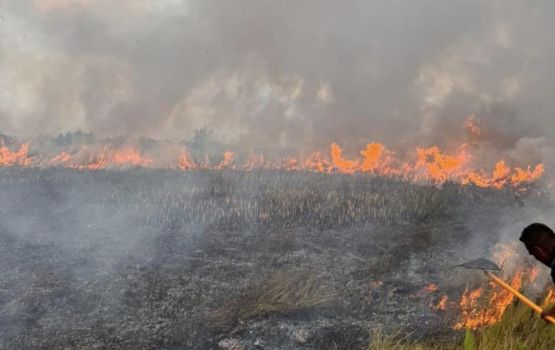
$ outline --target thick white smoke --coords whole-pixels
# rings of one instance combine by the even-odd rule
[[[446,147],[463,139],[460,125],[472,113],[491,131],[488,147],[517,154],[555,131],[551,116],[555,103],[549,94],[555,81],[552,65],[555,43],[549,40],[555,4],[545,1],[531,5],[516,1],[380,1],[306,1],[298,3],[246,0],[227,2],[199,0],[167,1],[5,0],[1,3],[0,36],[0,133],[23,137],[79,130],[90,131],[101,137],[125,135],[181,139],[204,127],[213,130],[225,142],[252,149],[285,148],[303,151],[322,148],[334,141],[354,151],[373,139],[392,146],[437,144]]]

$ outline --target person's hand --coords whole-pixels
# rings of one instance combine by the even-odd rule
[[[547,316],[555,317],[555,306],[551,308],[546,310],[542,311],[541,316],[544,321],[548,323],[550,323],[551,322],[546,319]]]

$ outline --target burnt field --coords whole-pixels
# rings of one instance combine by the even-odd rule
[[[532,185],[527,191],[481,189],[473,186],[415,184],[393,178],[272,171],[178,171],[141,169],[85,172],[63,169],[0,168],[0,349],[366,349],[372,329],[401,330],[416,339],[451,339],[461,334],[451,328],[458,315],[451,310],[441,311],[434,307],[443,294],[455,300],[462,294],[469,278],[458,274],[453,265],[488,254],[497,243],[516,239],[520,229],[530,221],[538,219],[552,207],[548,195]],[[438,289],[426,288],[433,283]]]

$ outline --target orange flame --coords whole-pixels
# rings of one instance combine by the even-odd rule
[[[295,171],[300,170],[300,165],[298,160],[294,158],[290,157],[287,157],[282,163],[282,168],[285,170],[291,171]]]
[[[259,168],[263,168],[264,166],[264,156],[256,153],[250,149],[249,154],[249,155],[246,161],[243,166],[244,170],[248,170],[247,171]]]
[[[29,144],[24,144],[20,146],[19,151],[10,151],[8,147],[4,146],[0,147],[0,166],[24,166],[22,167],[31,166],[33,159],[28,156],[29,150]]]
[[[455,329],[461,329],[466,328],[475,329],[498,322],[501,318],[509,305],[513,302],[514,298],[513,294],[503,289],[495,283],[490,281],[491,288],[480,287],[472,290],[466,289],[461,298],[459,304],[461,315],[460,319],[454,326]],[[500,267],[506,270],[514,269],[517,246],[516,244],[504,244],[498,246],[492,257]],[[531,283],[535,281],[538,275],[539,271],[538,267],[524,268],[518,265],[515,271],[510,278],[504,277],[514,289],[519,290],[526,283]],[[510,262],[514,266],[507,266]]]
[[[189,170],[197,168],[196,164],[193,162],[188,152],[184,150],[184,151],[181,152],[179,159],[179,168],[183,170]]]
[[[463,147],[458,155],[453,156],[449,156],[441,153],[438,147],[434,146],[426,149],[417,148],[417,158],[416,167],[425,169],[426,171],[425,176],[434,181],[440,183],[459,177],[463,174],[463,167],[469,162],[469,157],[465,152]]]
[[[361,171],[368,172],[373,172],[377,170],[383,166],[383,162],[385,161],[384,157],[386,153],[385,147],[381,144],[377,143],[371,143],[366,145],[366,149],[361,152],[361,156],[362,155],[364,159],[361,166]]]
[[[416,293],[417,296],[422,297],[426,296],[439,290],[438,286],[434,283],[428,283],[427,285],[423,287],[420,291]]]
[[[438,286],[434,283],[429,283],[424,287],[424,291],[427,293],[431,293],[439,290]]]
[[[543,164],[539,164],[531,171],[530,166],[525,170],[518,167],[514,169],[515,173],[510,178],[512,184],[517,184],[525,182],[532,182],[542,177],[545,171]]]
[[[324,173],[322,172],[329,172],[330,170],[331,165],[329,161],[319,152],[316,152],[312,154],[304,161],[303,167],[307,170]]]
[[[72,155],[66,152],[61,152],[46,163],[51,166],[58,166],[82,170],[93,170],[104,169],[110,167],[122,167],[126,166],[143,167],[151,167],[154,161],[149,157],[144,156],[137,150],[131,147],[120,149],[113,149],[105,146],[102,150],[98,151],[84,149],[76,154]]]
[[[229,167],[233,162],[234,156],[233,152],[227,151],[223,153],[223,159],[216,167],[216,169],[223,169]]]
[[[251,170],[258,168],[345,174],[368,173],[377,175],[398,177],[411,181],[430,183],[440,185],[448,181],[456,182],[462,185],[474,185],[479,187],[500,189],[510,185],[524,191],[524,185],[537,181],[545,174],[544,164],[538,164],[534,167],[529,166],[525,168],[517,167],[512,168],[503,160],[498,161],[489,174],[484,170],[471,168],[472,157],[467,150],[466,145],[462,145],[454,154],[443,153],[437,146],[426,148],[416,148],[413,161],[401,160],[394,157],[395,153],[389,150],[382,143],[368,143],[356,158],[347,158],[338,144],[332,143],[328,154],[316,151],[304,158],[287,157],[278,164],[265,160],[263,156],[250,151],[247,159],[242,163],[236,161],[234,152],[224,151],[223,158],[219,163],[213,164],[207,157],[202,161],[194,160],[186,150],[182,150],[176,162],[163,167],[186,170],[199,169],[223,169],[230,168],[242,170]],[[85,146],[74,152],[64,151],[50,158],[29,157],[29,144],[23,144],[18,151],[12,151],[5,147],[0,147],[0,166],[57,166],[85,170],[89,170],[128,166],[143,167],[162,167],[161,163],[130,146],[118,149],[107,146],[99,150]]]
[[[127,165],[144,167],[148,167],[152,165],[153,161],[151,158],[144,156],[137,150],[133,148],[129,148],[125,149],[116,151],[111,154],[111,159],[108,160],[108,163],[113,164],[117,166],[122,165]]]
[[[445,311],[447,306],[448,298],[448,296],[444,295],[440,298],[440,300],[436,306],[436,309],[439,310]]]
[[[544,299],[542,303],[542,308],[545,308],[551,305],[554,305],[555,303],[555,291],[552,286],[551,288],[549,288],[545,298]]]
[[[355,160],[355,161],[348,160],[343,158],[342,152],[343,152],[341,148],[336,143],[332,143],[330,147],[331,159],[332,166],[339,172],[342,173],[351,174],[355,173],[358,169],[359,165],[359,161]]]
[[[492,282],[491,286],[493,290],[485,303],[480,298],[485,295],[484,288],[480,288],[473,290],[466,290],[461,298],[459,305],[461,309],[461,320],[455,324],[454,329],[465,329],[463,328],[476,329],[483,326],[495,324],[500,320],[508,306],[512,303],[514,298],[513,294],[503,289]],[[515,289],[520,289],[523,283],[524,271],[518,271],[513,276],[509,283]]]

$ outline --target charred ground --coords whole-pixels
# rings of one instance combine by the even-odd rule
[[[462,293],[465,284],[453,277],[452,265],[486,253],[500,238],[499,231],[509,216],[514,224],[525,219],[523,209],[550,207],[548,195],[532,187],[525,191],[484,189],[445,184],[440,188],[390,178],[269,171],[189,171],[143,170],[82,172],[65,169],[0,168],[0,348],[194,349],[243,348],[283,349],[364,349],[371,329],[378,326],[411,331],[414,338],[435,337],[439,340],[458,335],[450,330],[454,315],[437,311],[432,307],[440,296],[439,292],[422,292],[430,282],[438,285],[441,293],[456,297]]]

